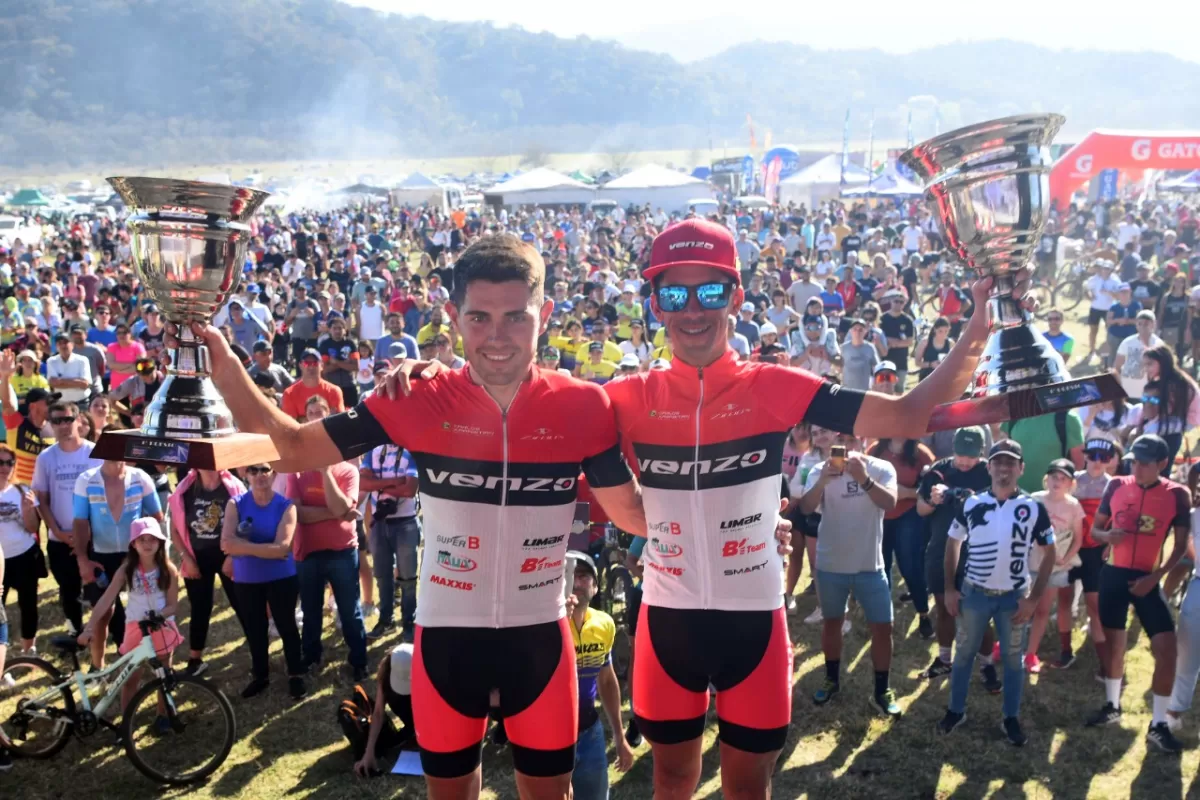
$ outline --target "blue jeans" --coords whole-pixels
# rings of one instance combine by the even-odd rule
[[[609,796],[608,766],[604,728],[602,723],[598,718],[594,724],[579,733],[576,751],[574,771],[572,776],[573,800],[606,800]],[[622,735],[619,731],[616,735]]]
[[[895,519],[885,520],[882,546],[885,572],[890,588],[892,581],[892,566],[894,558],[905,581],[915,609],[919,614],[927,614],[929,610],[929,600],[924,567],[925,550],[928,540],[928,520],[920,516],[914,507]]]
[[[326,582],[331,586],[342,625],[342,632],[349,650],[348,660],[351,666],[365,668],[367,664],[366,638],[361,606],[358,566],[359,562],[357,548],[336,551],[326,550],[309,553],[304,560],[295,562],[299,579],[301,607],[303,614],[302,648],[304,661],[314,662],[321,660],[324,595]]]
[[[1003,661],[1003,688],[1002,711],[1004,717],[1015,717],[1019,713],[1024,681],[1024,658],[1029,636],[1029,623],[1014,624],[1012,619],[1017,610],[1020,597],[1014,590],[1000,595],[990,595],[968,582],[964,582],[960,602],[951,679],[949,710],[958,713],[964,713],[975,658],[990,621],[994,621]]]
[[[401,590],[401,623],[406,629],[413,624],[416,606],[416,586],[418,563],[417,549],[421,539],[421,529],[416,516],[377,520],[373,522],[369,540],[373,561],[373,570],[378,588],[379,623],[392,623],[394,614],[395,571],[399,571]]]

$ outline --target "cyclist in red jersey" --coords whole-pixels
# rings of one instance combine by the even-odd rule
[[[789,429],[803,420],[863,438],[917,438],[925,434],[933,406],[959,398],[981,353],[988,331],[986,314],[973,315],[958,343],[932,375],[905,395],[896,397],[844,389],[803,371],[766,363],[740,361],[727,344],[726,318],[744,302],[732,234],[718,223],[690,218],[668,228],[654,240],[645,276],[652,284],[651,307],[668,331],[675,355],[670,369],[639,374],[604,386],[612,401],[623,442],[636,455],[650,540],[645,549],[644,597],[634,659],[633,709],[640,729],[653,746],[655,798],[691,798],[701,772],[701,743],[710,685],[716,687],[723,791],[726,798],[767,798],[775,760],[785,740],[791,712],[792,657],[783,608],[782,562],[769,553],[763,524],[777,508],[783,443]],[[971,288],[977,304],[983,307],[991,281],[985,278]],[[1024,293],[1028,274],[1018,274],[1018,297]]]
[[[1090,727],[1119,723],[1121,716],[1120,694],[1124,671],[1128,609],[1132,605],[1150,641],[1155,667],[1152,680],[1153,706],[1147,741],[1164,751],[1177,754],[1182,748],[1168,726],[1167,713],[1176,669],[1176,641],[1174,623],[1159,582],[1186,554],[1190,533],[1190,497],[1186,487],[1159,476],[1169,461],[1171,451],[1163,438],[1150,434],[1140,436],[1131,447],[1133,462],[1132,475],[1111,478],[1094,517],[1091,535],[1096,541],[1109,545],[1109,557],[1101,572],[1099,591],[1099,612],[1106,639],[1108,662],[1105,677],[1106,704],[1086,721]],[[1175,540],[1169,556],[1162,560],[1163,544],[1170,530]]]

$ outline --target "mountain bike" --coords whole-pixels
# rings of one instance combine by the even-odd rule
[[[605,527],[605,533],[600,550],[595,558],[600,575],[599,590],[592,604],[610,615],[614,620],[617,631],[611,655],[615,673],[620,680],[625,680],[628,675],[631,659],[631,649],[626,621],[629,598],[633,588],[633,578],[624,563],[632,537],[620,531],[609,522]],[[628,538],[630,542],[622,542],[622,538]]]
[[[1054,286],[1053,297],[1054,308],[1065,313],[1072,311],[1087,298],[1086,283],[1091,274],[1090,267],[1085,263],[1080,261],[1068,265],[1063,271],[1064,277]]]
[[[152,780],[167,785],[183,785],[203,781],[227,759],[237,734],[233,708],[224,694],[207,681],[174,671],[158,659],[151,636],[167,623],[160,615],[153,614],[138,624],[144,638],[137,646],[103,670],[81,671],[78,654],[83,648],[72,635],[52,636],[51,645],[72,663],[73,670],[64,676],[50,662],[38,657],[15,657],[8,662],[0,682],[0,728],[11,742],[14,756],[47,760],[61,751],[73,735],[82,740],[104,728],[114,733],[135,767]],[[123,711],[119,727],[105,719],[105,713],[119,701],[123,685],[145,664],[149,664],[155,677],[140,688]],[[103,696],[93,705],[88,688],[97,689]],[[73,691],[78,689],[78,706]]]

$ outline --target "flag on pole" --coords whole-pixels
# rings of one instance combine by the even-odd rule
[[[848,107],[846,111],[844,121],[843,138],[840,169],[840,185],[844,186],[846,181],[845,177],[849,162],[849,138],[850,108]]]
[[[872,184],[875,171],[873,156],[875,115],[873,110],[872,112],[869,125],[869,143],[868,162],[867,166],[869,173],[868,187]]]
[[[746,122],[749,129],[750,143],[751,150],[757,149],[757,142],[755,134],[754,125],[751,117],[748,112],[746,115]]]
[[[763,147],[764,151],[768,151],[771,149],[772,141],[772,131],[769,129],[767,129],[764,136],[764,140]]]
[[[766,171],[764,183],[764,196],[768,201],[773,203],[776,201],[776,197],[782,165],[782,158],[776,155],[766,167]]]
[[[912,125],[912,111],[910,107],[908,111],[906,141],[906,146],[911,149],[914,144]]]

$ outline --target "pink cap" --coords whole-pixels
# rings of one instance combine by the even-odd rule
[[[132,522],[130,532],[130,540],[131,542],[143,535],[150,535],[166,543],[167,538],[158,521],[152,517],[141,517]]]
[[[653,240],[650,262],[643,275],[648,280],[669,267],[688,265],[710,267],[728,272],[733,278],[740,278],[736,259],[737,255],[733,235],[724,225],[700,218],[690,218],[677,223],[667,228]]]

